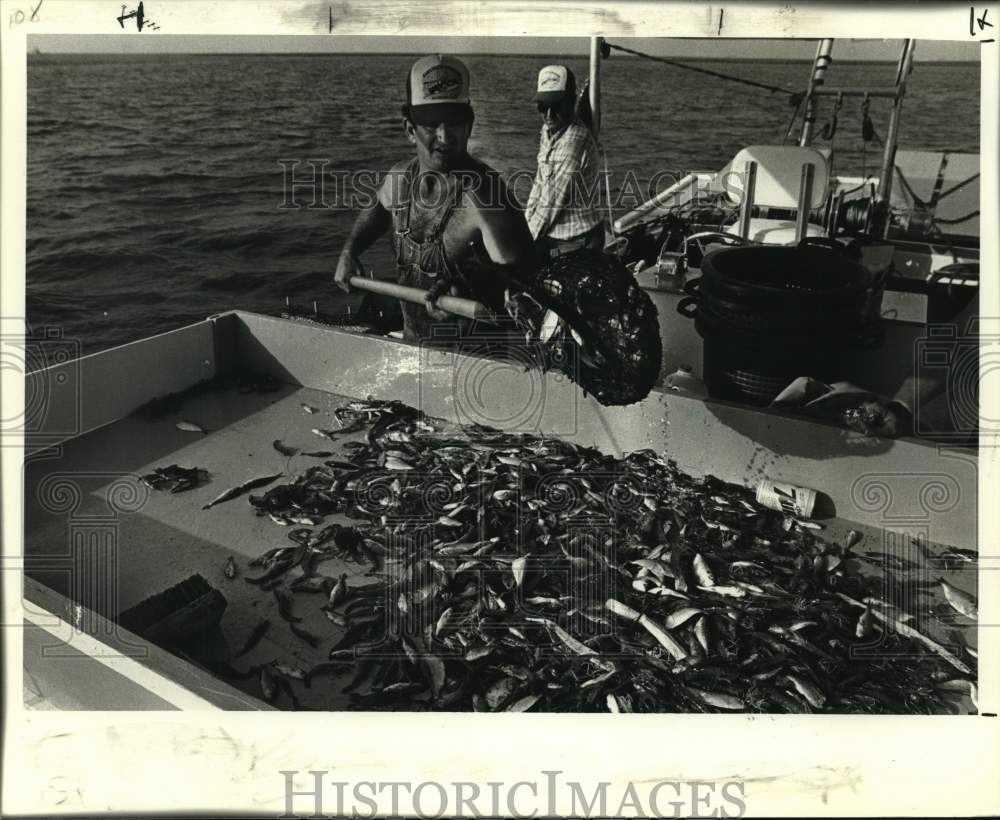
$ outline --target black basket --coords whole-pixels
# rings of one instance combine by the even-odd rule
[[[719,249],[705,256],[702,265],[702,278],[688,285],[689,295],[678,304],[678,313],[696,320],[696,329],[704,340],[703,378],[711,396],[766,405],[795,377],[806,375],[822,379],[840,378],[844,355],[859,336],[872,284],[871,273],[833,248],[802,245],[789,247],[736,247]]]

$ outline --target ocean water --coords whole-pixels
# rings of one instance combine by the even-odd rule
[[[412,55],[187,55],[97,56],[41,54],[29,57],[27,123],[27,313],[31,327],[57,326],[88,353],[178,327],[232,307],[267,312],[281,309],[286,299],[335,313],[351,300],[332,285],[332,269],[355,216],[336,202],[344,193],[333,172],[381,171],[411,154],[398,113]],[[650,62],[617,56],[603,64],[603,143],[618,216],[656,174],[718,169],[744,145],[781,141],[792,113],[787,97]],[[539,125],[532,98],[535,79],[544,57],[469,56],[476,121],[469,151],[508,175],[534,171]],[[975,152],[979,150],[979,64],[917,63],[903,107],[900,147]],[[834,142],[835,172],[858,172],[878,165],[881,151],[873,144],[862,152],[860,100],[848,99],[840,112]],[[805,87],[809,64],[739,61],[696,65],[793,90]],[[324,200],[312,209],[309,190],[296,190],[299,207],[286,207],[283,161],[299,161],[298,175],[310,174],[306,160],[325,161]],[[835,65],[828,81],[848,85],[892,83],[895,65]],[[378,276],[393,275],[387,239],[364,255]],[[870,110],[879,134],[886,134],[888,102],[875,99]],[[587,76],[586,59],[566,60],[580,78]],[[830,119],[832,100],[819,113],[819,127]],[[529,186],[520,183],[514,189],[526,201]]]

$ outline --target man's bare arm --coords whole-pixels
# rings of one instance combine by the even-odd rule
[[[340,254],[335,275],[335,283],[345,291],[350,291],[349,280],[352,275],[363,275],[363,269],[359,255],[369,248],[391,225],[391,216],[385,205],[388,194],[385,183],[380,189],[376,201],[359,214]]]
[[[534,279],[539,266],[532,236],[521,208],[504,186],[500,193],[504,207],[481,210],[480,230],[484,249],[500,275],[506,280],[529,281]]]

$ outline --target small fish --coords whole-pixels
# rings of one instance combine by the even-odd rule
[[[346,599],[349,591],[346,574],[341,574],[338,580],[331,590],[329,595],[328,604],[329,607],[334,607]]]
[[[941,554],[941,558],[948,561],[971,563],[976,561],[978,557],[978,553],[974,551],[957,548],[950,548]]]
[[[694,571],[700,587],[711,587],[715,586],[715,581],[714,576],[706,561],[700,553],[696,553],[692,562]]]
[[[207,430],[195,423],[183,420],[176,423],[176,428],[182,431],[189,432],[206,434]]]
[[[525,573],[527,565],[527,556],[521,556],[514,560],[511,567],[514,579],[516,585],[521,586],[523,583]]]
[[[291,457],[298,453],[298,449],[284,445],[280,440],[273,440],[272,445],[276,451],[285,456]]]
[[[256,585],[262,586],[278,579],[292,568],[294,562],[284,561],[276,561],[263,575],[254,577],[248,576],[244,577],[245,582]]]
[[[305,403],[302,403],[301,406],[304,411],[308,414],[314,414],[318,412],[318,408],[309,405]]]
[[[203,506],[203,509],[208,509],[216,505],[240,496],[250,490],[264,486],[283,476],[283,473],[276,474],[254,478],[224,492],[218,496],[209,503]]]
[[[267,702],[272,702],[277,694],[277,685],[270,664],[265,664],[260,669],[260,684],[262,695]]]
[[[847,534],[845,542],[845,551],[849,551],[863,539],[863,537],[859,531],[851,529]]]
[[[329,672],[335,674],[346,671],[350,668],[350,661],[346,660],[321,662],[311,667],[306,673],[303,682],[307,688],[311,687],[312,679],[317,675],[325,672]]]
[[[667,563],[663,561],[649,558],[644,558],[631,561],[630,563],[639,566],[641,570],[649,572],[662,581],[667,577],[673,577],[673,573]]]
[[[677,598],[684,601],[690,601],[690,597],[687,595],[664,585],[648,590],[651,594]]]
[[[230,555],[227,559],[224,569],[224,574],[227,579],[235,579],[238,574],[238,569],[234,557]]]
[[[870,636],[874,627],[874,616],[873,616],[871,607],[869,604],[859,618],[855,630],[855,634],[858,639],[864,639]]]
[[[293,634],[307,643],[314,648],[318,647],[319,643],[319,639],[306,630],[300,627],[295,622],[290,622],[290,629]]]
[[[939,583],[945,598],[955,611],[973,620],[978,620],[978,605],[975,598],[962,590],[950,584],[943,578],[939,578]]]
[[[233,657],[238,658],[246,654],[254,648],[271,626],[270,620],[263,620],[254,627],[243,646]]]
[[[794,519],[794,524],[799,527],[804,529],[817,531],[825,529],[823,525],[817,522],[800,519]]]
[[[391,696],[399,696],[414,693],[426,689],[426,684],[422,682],[406,681],[401,681],[381,688],[379,693]]]
[[[559,608],[563,606],[562,602],[559,599],[545,596],[530,596],[525,599],[526,603],[536,606]]]
[[[286,515],[282,517],[286,525],[289,523],[293,523],[309,527],[319,524],[322,520],[322,518],[317,516],[302,514],[294,514],[290,515]]]
[[[302,453],[303,456],[311,457],[316,458],[329,458],[335,454],[331,451],[312,451]]]
[[[393,456],[388,456],[385,461],[385,465],[386,469],[396,471],[406,471],[413,470],[414,466],[400,458]]]
[[[328,620],[329,620],[336,625],[342,628],[347,628],[349,624],[348,619],[344,616],[336,612],[327,606],[321,608]]]
[[[702,616],[695,621],[694,628],[694,633],[697,640],[707,657],[711,652],[711,644],[708,617]]]
[[[277,588],[273,590],[273,594],[276,600],[280,616],[285,620],[291,623],[301,621],[302,619],[293,615],[291,611],[291,600],[287,593]]]
[[[539,700],[540,696],[536,694],[532,694],[521,698],[506,708],[506,712],[522,712],[530,710]]]
[[[275,671],[288,678],[305,681],[307,673],[300,668],[278,663],[273,664]]]
[[[792,675],[786,675],[785,677],[793,686],[798,693],[813,707],[818,709],[822,709],[825,703],[826,699],[825,695],[814,685],[808,681],[798,676]]]
[[[434,634],[440,637],[443,637],[442,633],[443,633],[449,628],[449,622],[453,612],[453,607],[448,607],[442,612],[437,621],[435,627]]]
[[[465,661],[472,662],[482,659],[490,655],[493,651],[493,647],[489,646],[481,646],[469,650],[464,657]]]
[[[726,585],[716,585],[711,587],[699,586],[702,591],[711,592],[730,597],[739,598],[746,597],[748,591],[741,587]]]
[[[304,576],[297,578],[291,583],[290,588],[297,592],[301,591],[310,593],[329,592],[334,583],[330,578],[323,576]]]
[[[666,620],[665,623],[667,629],[674,629],[682,625],[694,616],[702,614],[703,610],[692,607],[682,607],[669,615]]]
[[[741,711],[745,709],[743,702],[738,698],[727,694],[698,689],[691,687],[687,687],[689,691],[693,694],[700,700],[710,706],[731,711]]]
[[[887,602],[880,598],[874,597],[866,597],[862,599],[863,603],[869,605],[882,612],[886,617],[890,617],[901,622],[906,623],[914,620],[914,616]]]

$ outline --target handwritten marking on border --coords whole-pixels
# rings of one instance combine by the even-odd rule
[[[989,8],[983,9],[982,16],[977,18],[975,6],[970,6],[969,21],[969,35],[974,38],[977,36],[976,26],[978,25],[978,33],[984,32],[985,27],[994,28],[993,24],[987,20]],[[995,42],[995,39],[991,38],[978,41],[982,43],[988,43]]]

